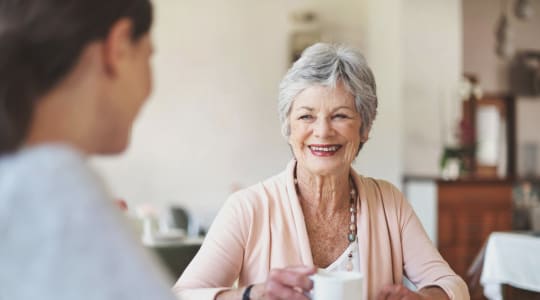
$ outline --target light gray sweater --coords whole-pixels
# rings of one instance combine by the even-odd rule
[[[160,268],[156,266],[154,259],[147,254],[129,229],[126,221],[110,200],[100,180],[88,167],[84,157],[73,149],[58,145],[48,145],[26,149],[0,159],[0,300],[91,300],[149,299],[170,300],[175,299],[169,289],[171,284]]]

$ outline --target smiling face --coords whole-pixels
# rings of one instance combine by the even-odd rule
[[[290,129],[289,143],[300,167],[315,175],[323,176],[348,172],[351,164],[356,156],[361,140],[360,134],[361,118],[357,111],[353,97],[341,83],[334,88],[321,86],[313,86],[304,90],[295,97],[289,117]]]

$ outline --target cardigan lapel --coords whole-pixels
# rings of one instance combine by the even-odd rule
[[[368,285],[369,277],[374,271],[369,258],[372,256],[371,250],[372,246],[370,241],[372,241],[372,231],[370,219],[370,204],[367,197],[365,179],[352,170],[353,175],[356,185],[359,190],[359,208],[357,211],[357,219],[359,222],[357,236],[358,236],[360,259],[360,269],[364,277],[363,284],[363,299],[369,299],[368,297],[370,288]]]

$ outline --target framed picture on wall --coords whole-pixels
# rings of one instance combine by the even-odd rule
[[[473,128],[475,141],[474,162],[474,173],[475,177],[500,178],[513,177],[515,174],[515,162],[516,158],[515,151],[515,98],[511,95],[486,93],[477,99],[473,97],[464,107],[464,115],[469,118]]]
[[[321,39],[321,35],[319,31],[315,30],[307,30],[303,31],[297,31],[292,33],[290,37],[290,64],[292,65],[301,55],[304,50],[308,47],[320,41]]]

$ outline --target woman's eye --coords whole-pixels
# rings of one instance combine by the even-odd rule
[[[297,119],[302,120],[311,120],[313,117],[310,115],[302,115]]]
[[[349,118],[347,115],[343,114],[337,114],[333,116],[333,119],[345,119]]]

